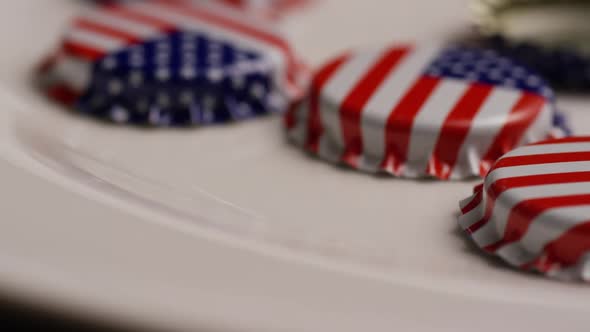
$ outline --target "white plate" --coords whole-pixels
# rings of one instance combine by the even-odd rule
[[[496,261],[482,257],[459,232],[456,224],[457,202],[469,194],[473,183],[416,182],[369,176],[330,166],[308,157],[285,142],[278,117],[224,127],[190,130],[144,130],[103,125],[64,112],[30,88],[30,69],[55,43],[60,29],[79,5],[72,1],[44,1],[22,0],[0,4],[0,35],[4,40],[0,68],[0,154],[2,214],[0,221],[0,289],[18,296],[91,316],[161,328],[251,331],[355,331],[362,330],[437,331],[490,331],[507,330],[553,331],[566,326],[571,331],[585,331],[590,322],[587,286],[561,283],[512,271]],[[303,52],[316,64],[350,46],[409,40],[442,41],[468,29],[466,1],[362,1],[323,0],[318,6],[286,23]],[[590,130],[590,99],[566,97],[561,106],[568,110],[579,133]]]

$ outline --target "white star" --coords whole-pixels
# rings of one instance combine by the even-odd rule
[[[475,69],[480,72],[484,72],[488,70],[489,68],[490,62],[484,59],[479,61],[475,64]]]
[[[132,71],[129,77],[129,81],[132,86],[135,87],[140,87],[143,82],[143,76],[142,72],[138,71]]]
[[[542,95],[546,97],[547,98],[552,98],[554,97],[554,93],[552,89],[548,87],[543,87],[541,91]]]
[[[517,84],[516,80],[511,78],[506,78],[503,82],[502,84],[507,87],[515,87]]]
[[[189,91],[183,91],[180,95],[180,103],[186,106],[192,105],[194,98],[191,92]]]
[[[500,81],[503,79],[503,75],[501,70],[495,69],[489,73],[489,78],[494,81]]]
[[[148,121],[153,125],[156,125],[160,123],[161,116],[160,111],[160,109],[156,107],[152,107],[152,108],[149,113],[148,117]]]
[[[171,102],[170,97],[170,96],[164,93],[160,93],[157,98],[157,101],[160,106],[164,108],[169,107]]]
[[[156,44],[156,48],[158,52],[163,51],[170,51],[171,47],[170,43],[166,40],[159,42]]]
[[[209,44],[209,50],[215,52],[220,52],[223,47],[222,44],[213,42]]]
[[[464,60],[469,60],[474,58],[475,56],[476,55],[472,52],[468,51],[464,51],[460,56],[461,59]]]
[[[171,74],[169,69],[165,67],[163,67],[156,70],[156,77],[161,81],[166,81],[170,79]]]
[[[196,56],[195,52],[183,52],[182,58],[183,64],[188,65],[196,63]]]
[[[223,79],[223,70],[222,70],[219,68],[212,68],[208,70],[207,74],[208,78],[214,82],[218,82]]]
[[[122,92],[123,88],[123,85],[121,81],[117,79],[112,79],[108,84],[108,90],[111,95],[118,95]]]
[[[181,46],[182,50],[185,51],[194,51],[197,49],[197,45],[195,41],[191,39],[190,40],[186,40],[186,39],[182,41]]]
[[[211,96],[207,95],[205,97],[204,95],[202,102],[203,104],[203,108],[206,110],[211,110],[215,108],[216,104],[216,99]]]
[[[237,118],[242,118],[250,116],[252,113],[251,106],[246,103],[241,103],[237,105],[236,110],[236,114]]]
[[[505,69],[512,66],[512,61],[507,58],[500,58],[498,61],[498,66],[503,68]]]
[[[530,75],[527,79],[527,84],[533,87],[536,87],[542,84],[541,78],[535,75]]]
[[[211,51],[213,52],[209,52],[207,56],[208,56],[208,60],[210,63],[214,63],[217,64],[221,62],[223,56],[221,52]]]
[[[237,55],[236,53],[235,59],[236,57],[236,61],[241,61],[248,60],[248,56],[246,54],[242,53],[238,53]]]
[[[515,77],[516,78],[521,79],[519,78],[524,78],[526,74],[526,70],[522,67],[518,66],[512,69],[511,75]]]
[[[463,65],[464,64],[458,63],[453,65],[451,71],[455,74],[461,75],[465,73],[465,69]]]
[[[477,72],[471,71],[466,74],[466,80],[475,82],[480,80],[480,76]]]
[[[235,89],[239,89],[238,90],[243,88],[245,84],[245,82],[244,78],[240,75],[236,75],[232,77],[232,84]]]
[[[103,64],[103,68],[109,70],[110,70],[114,69],[117,65],[118,64],[116,59],[113,57],[108,57],[104,59]]]
[[[162,66],[168,65],[170,62],[170,53],[162,52],[163,53],[158,52],[156,55],[155,63],[159,65]]]
[[[270,106],[272,110],[276,110],[281,111],[285,109],[288,103],[285,97],[278,93],[270,93],[267,98],[267,102],[269,106]]]
[[[137,45],[133,45],[130,47],[130,51],[136,53],[143,53],[145,51],[143,45],[139,44],[135,44]]]
[[[115,106],[111,111],[110,114],[110,118],[115,122],[120,123],[124,123],[128,121],[129,119],[129,113],[123,108],[119,106]]]
[[[144,56],[140,54],[132,53],[130,56],[130,65],[133,67],[138,68],[144,66],[145,62]]]
[[[188,43],[194,41],[197,37],[198,36],[194,33],[190,31],[185,31],[181,36],[181,40],[182,38],[183,42],[187,42]]]
[[[264,97],[265,91],[265,87],[260,83],[253,83],[250,89],[250,94],[254,97],[260,99],[261,99]]]
[[[144,113],[148,110],[149,106],[149,102],[147,99],[143,98],[139,100],[138,101],[136,105],[137,109],[140,113]]]
[[[214,114],[212,110],[210,109],[204,109],[203,113],[203,122],[208,123],[212,123],[214,119]]]
[[[188,80],[193,78],[196,77],[196,70],[191,66],[183,66],[181,69],[181,75],[183,78]]]

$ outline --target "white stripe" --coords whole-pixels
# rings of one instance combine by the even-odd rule
[[[589,221],[590,217],[590,206],[581,206],[558,208],[547,211],[533,220],[525,236],[519,241],[504,247],[497,253],[511,264],[519,266],[523,264],[529,263],[541,255],[545,246],[556,240],[570,229],[574,227]]]
[[[490,245],[502,239],[507,225],[510,214],[515,206],[527,200],[550,197],[556,197],[574,195],[585,194],[590,192],[590,182],[582,182],[578,183],[557,184],[533,186],[510,189],[504,192],[497,198],[489,221],[483,227],[473,234],[473,238],[476,243],[483,247]]]
[[[161,31],[153,26],[152,26],[125,18],[120,17],[106,11],[94,11],[83,17],[86,20],[108,26],[120,31],[139,37],[150,37],[156,35]]]
[[[542,154],[568,153],[573,152],[590,152],[590,142],[580,142],[578,143],[571,143],[551,144],[547,144],[527,146],[520,148],[510,152],[501,158],[500,159],[504,159],[509,157],[524,156]]]
[[[553,113],[551,105],[549,103],[545,103],[540,113],[534,121],[530,126],[525,132],[521,140],[517,146],[522,146],[541,141],[546,139],[551,132],[553,128],[553,121],[552,117]]]
[[[451,178],[463,178],[468,175],[472,175],[479,174],[480,170],[479,168],[483,157],[490,148],[498,134],[505,125],[512,110],[522,95],[520,92],[502,88],[494,88],[491,94],[484,103],[478,113],[473,120],[470,130],[460,150]]]
[[[462,210],[474,200],[478,196],[478,192],[474,192],[474,194],[468,198],[464,199],[463,200],[459,202],[460,209]]]
[[[462,81],[450,79],[442,81],[435,89],[420,111],[416,115],[410,135],[408,153],[404,174],[413,177],[422,175],[427,168],[428,164],[432,157],[433,151],[436,145],[445,120],[458,102],[465,94],[469,88],[469,85]]]
[[[459,218],[459,224],[464,231],[481,220],[484,216],[485,212],[485,208],[487,200],[487,195],[483,194],[481,201],[477,206],[467,213],[463,214]],[[468,201],[471,202],[471,200]]]
[[[150,3],[138,2],[128,6],[133,10],[141,13],[144,15],[159,19],[174,25],[201,32],[217,38],[228,40],[235,44],[237,43],[242,45],[251,47],[273,53],[281,58],[281,62],[285,61],[283,52],[275,46],[257,38],[251,36],[240,31],[205,22],[188,14],[182,12],[182,10],[175,10],[168,7]]]
[[[50,73],[47,74],[51,77],[49,79],[57,83],[63,84],[77,92],[82,92],[86,90],[90,84],[92,72],[92,64],[89,62],[81,60],[75,57],[65,56],[61,56],[51,69]]]
[[[256,28],[270,34],[276,35],[278,26],[266,20],[262,20],[257,16],[249,12],[245,12],[241,9],[226,5],[217,1],[210,1],[206,2],[201,1],[197,2],[192,2],[189,4],[200,10],[211,12],[217,15],[231,18],[236,21],[240,21],[244,22],[247,18],[248,25]]]
[[[401,100],[411,87],[422,75],[426,67],[440,51],[438,47],[422,47],[415,51],[411,51],[403,58],[398,66],[375,92],[368,102],[363,112],[361,121],[364,157],[359,163],[361,167],[370,170],[376,170],[383,159],[385,154],[385,129],[387,122],[392,110]]]
[[[324,131],[320,141],[320,156],[331,161],[337,161],[340,159],[344,145],[343,135],[341,127],[340,107],[353,88],[357,85],[359,81],[376,63],[384,54],[385,50],[378,52],[369,52],[362,54],[357,54],[342,66],[325,85],[323,90],[320,95],[320,116]]]
[[[309,106],[310,102],[308,97],[298,106],[294,116],[295,118],[295,127],[290,130],[288,134],[291,139],[303,148],[305,145],[308,133],[308,125],[307,125],[309,114]]]
[[[566,129],[570,125],[569,121],[566,120],[564,124],[562,125],[557,125],[557,127],[554,123],[555,116],[559,116],[563,117],[565,115],[554,107],[551,108],[552,112],[552,129],[547,138],[551,138],[555,139],[562,138],[569,136],[569,134]]]
[[[575,281],[580,280],[588,282],[590,281],[590,253],[585,253],[580,259],[575,266],[565,268],[561,267],[553,269],[547,272],[547,275],[553,278],[565,281]]]
[[[66,34],[65,39],[69,41],[75,42],[91,48],[96,49],[105,53],[111,51],[118,49],[127,44],[125,40],[112,37],[86,30],[79,28],[69,30]]]
[[[590,161],[582,161],[580,162],[573,162],[555,163],[532,165],[525,165],[521,166],[507,167],[496,169],[489,173],[486,179],[486,190],[494,183],[502,179],[524,176],[530,176],[548,174],[554,174],[590,171]]]

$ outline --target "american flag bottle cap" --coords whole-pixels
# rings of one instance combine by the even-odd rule
[[[585,0],[502,0],[475,0],[473,4],[475,22],[483,37],[477,42],[518,60],[541,73],[556,88],[564,90],[575,90],[588,91],[590,87],[590,28],[587,17],[590,7],[590,2]]]
[[[475,194],[460,204],[462,214],[458,221],[460,225],[479,247],[488,253],[499,257],[514,267],[529,271],[536,271],[558,279],[590,281],[590,137],[571,137],[554,140],[550,140],[516,149],[500,158],[494,165],[485,179],[484,184],[475,187]]]
[[[250,17],[242,11],[212,2],[154,0],[150,1],[134,1],[97,8],[77,18],[67,30],[58,54],[41,67],[40,76],[43,87],[50,96],[84,113],[115,122],[154,126],[182,126],[225,122],[250,118],[258,115],[286,110],[290,104],[301,97],[306,79],[306,69],[294,52],[287,39],[277,31],[274,24]]]
[[[444,48],[432,47],[395,46],[371,51],[348,52],[333,59],[315,73],[306,99],[286,115],[286,125],[289,135],[296,144],[330,162],[343,163],[359,170],[374,173],[384,172],[397,176],[411,178],[433,177],[440,179],[461,179],[485,175],[495,160],[513,148],[550,137],[565,135],[564,120],[554,109],[553,92],[539,76],[508,58],[499,56],[493,51],[454,47]]]

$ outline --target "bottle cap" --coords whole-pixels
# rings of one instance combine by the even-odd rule
[[[393,46],[388,48],[367,51],[349,52],[334,59],[318,70],[312,81],[307,99],[286,115],[286,124],[290,136],[296,144],[330,162],[343,163],[360,170],[373,173],[384,172],[398,176],[412,178],[433,177],[441,179],[463,179],[486,174],[495,160],[515,147],[563,134],[563,129],[556,128],[555,123],[563,123],[563,119],[556,121],[553,92],[538,74],[493,51],[456,47],[442,49],[435,47]]]
[[[474,195],[461,203],[462,214],[459,220],[460,225],[481,249],[488,253],[497,256],[518,269],[540,272],[561,279],[590,281],[590,197],[590,137],[570,137],[518,148],[502,157],[493,166],[482,185],[476,187]]]
[[[301,97],[306,77],[306,70],[294,53],[289,43],[270,23],[250,18],[244,13],[225,6],[195,2],[163,1],[141,1],[101,7],[77,18],[67,31],[58,54],[41,67],[41,81],[48,94],[58,100],[70,104],[81,112],[116,122],[158,126],[181,126],[224,122],[243,119],[262,114],[285,111],[292,102]]]
[[[520,61],[535,69],[556,88],[572,90],[585,90],[590,89],[590,26],[587,21],[587,14],[590,10],[590,2],[586,0],[570,0],[566,1],[546,0],[506,0],[502,1],[490,0],[480,0],[475,3],[476,20],[480,30],[484,36],[484,45],[495,49],[504,54]]]

